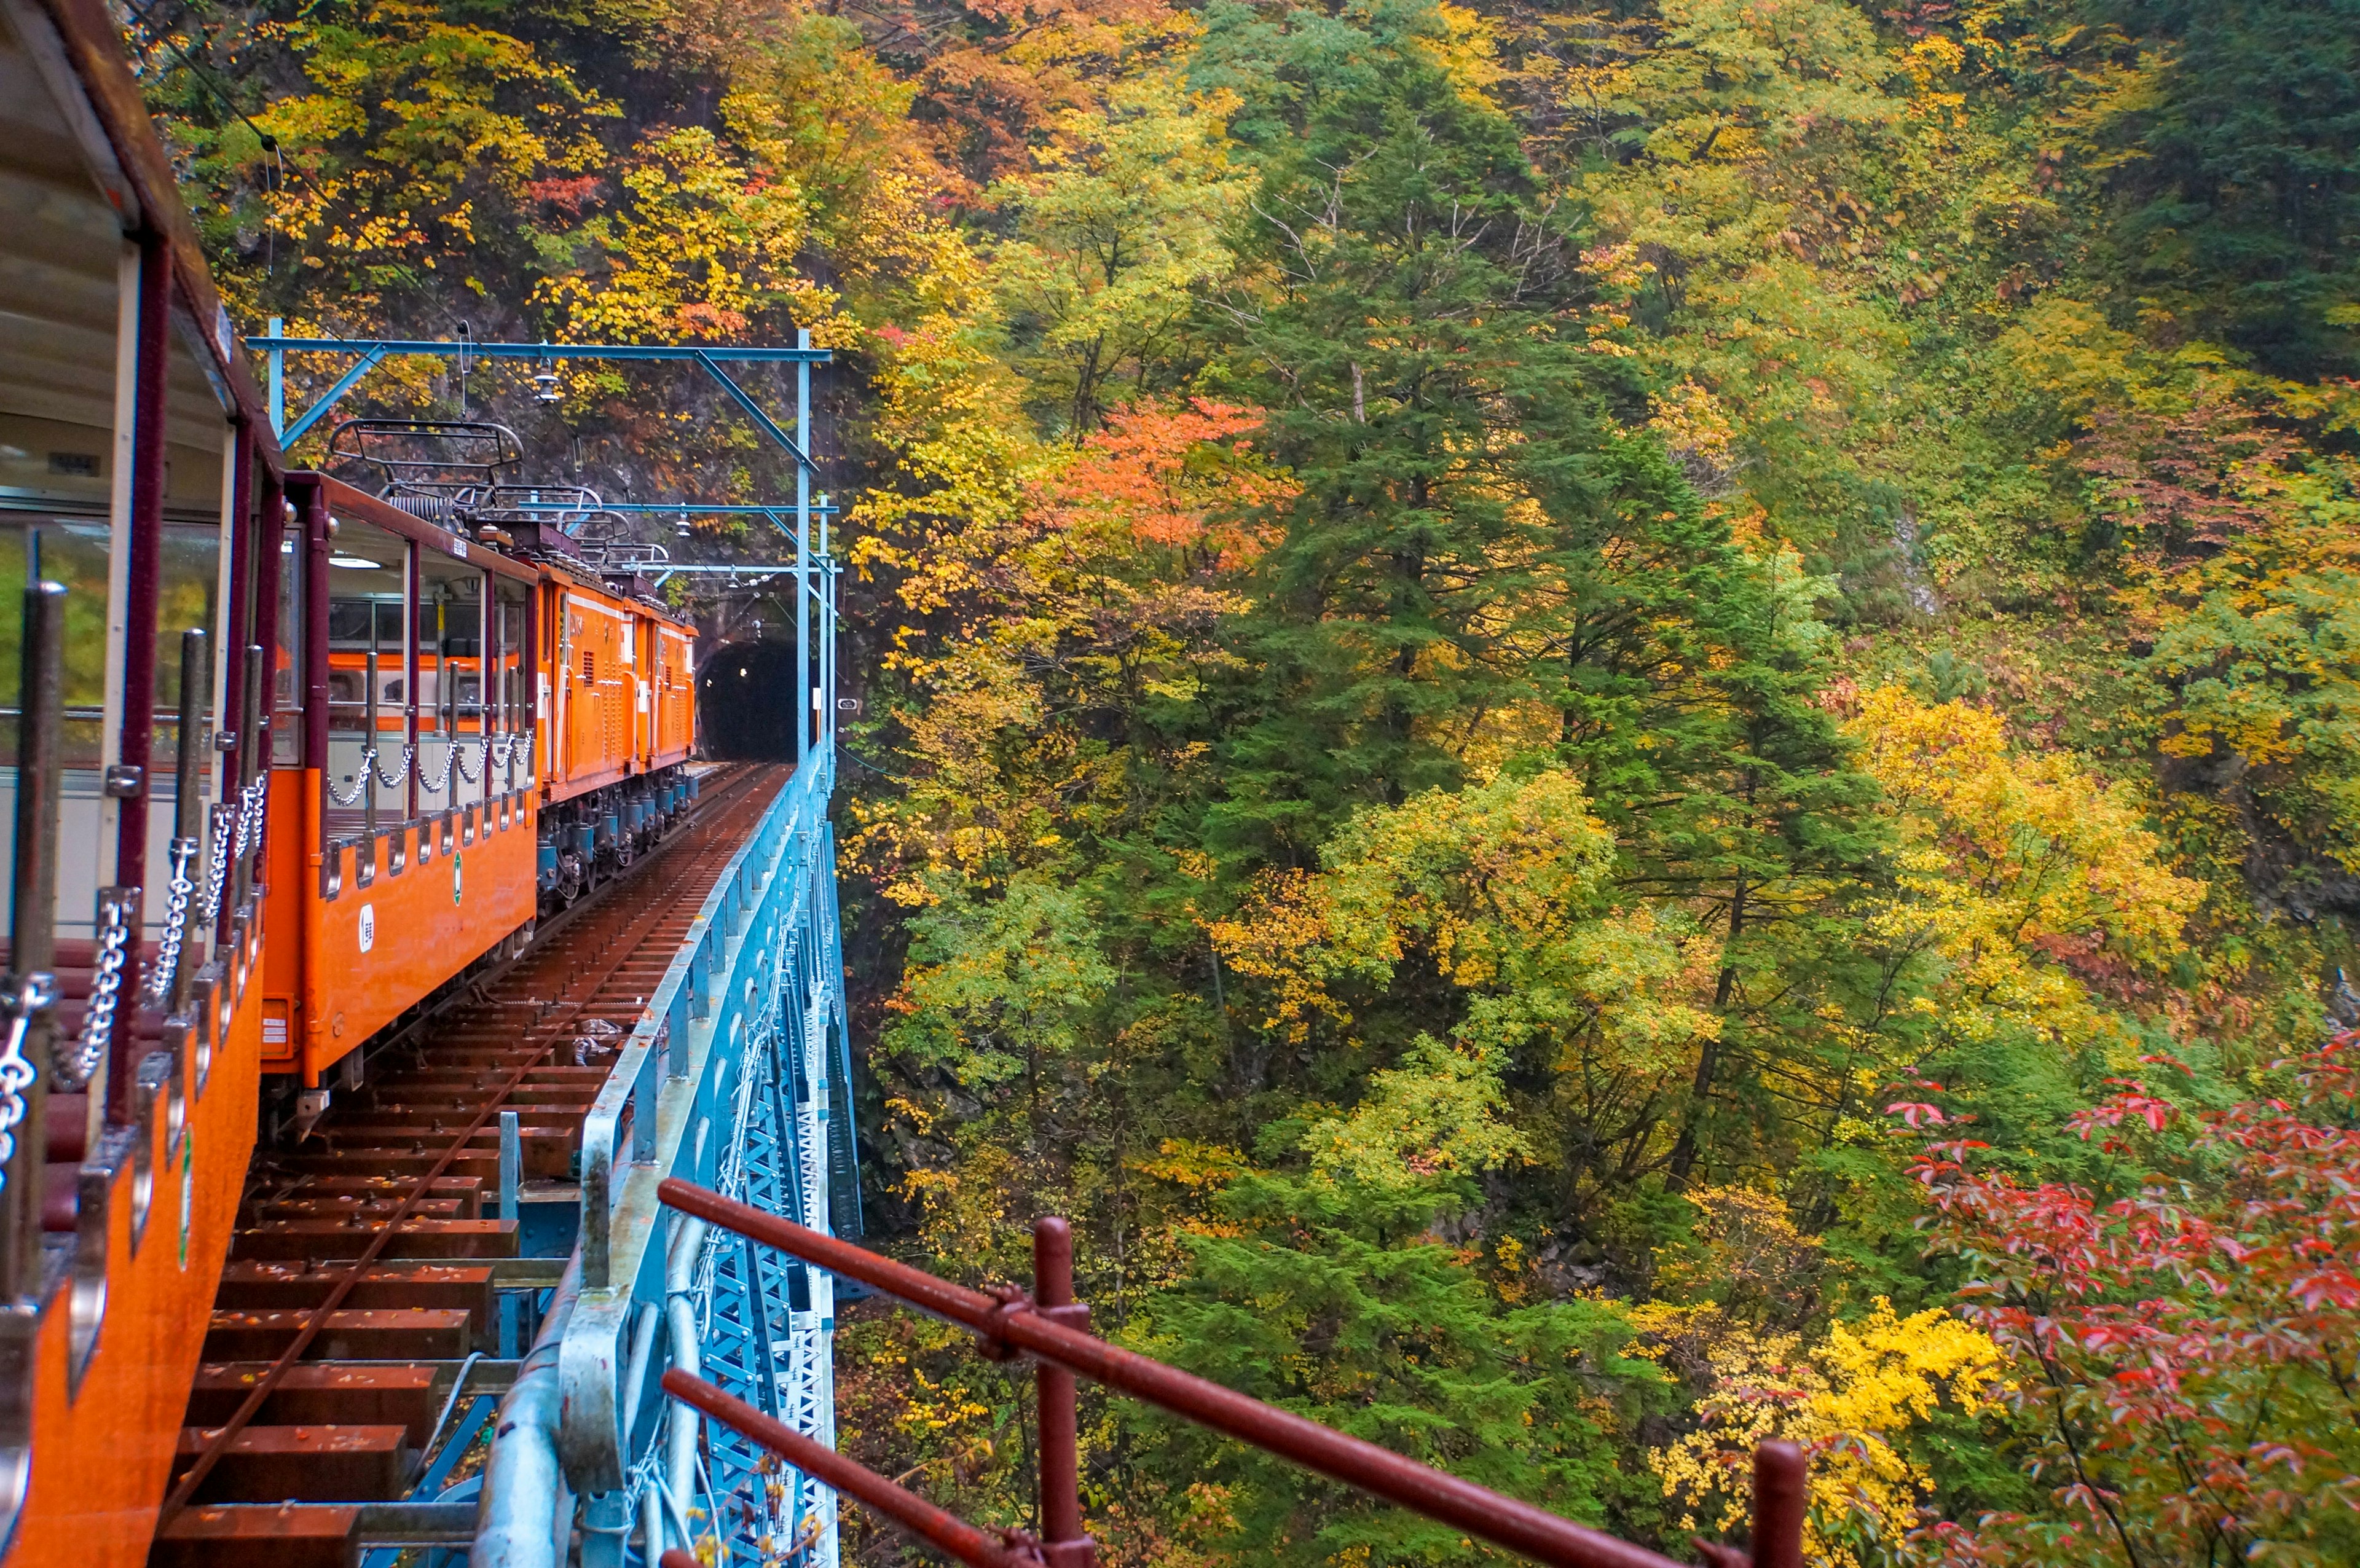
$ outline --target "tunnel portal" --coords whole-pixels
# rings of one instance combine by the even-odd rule
[[[792,761],[795,757],[798,679],[794,647],[790,643],[756,640],[726,643],[706,658],[698,680],[698,702],[707,755],[717,760]]]

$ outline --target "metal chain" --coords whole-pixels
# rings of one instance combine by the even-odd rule
[[[471,773],[462,759],[455,762],[461,780],[472,788],[481,781],[484,766],[489,762],[492,743],[488,737],[479,737],[477,743],[483,750],[476,770]],[[452,757],[457,758],[462,743],[454,740],[452,746]]]
[[[244,859],[258,837],[267,801],[268,772],[263,772],[250,784],[240,790],[233,859]]]
[[[486,759],[489,764],[508,772],[511,787],[514,780],[514,770],[520,755],[525,772],[530,778],[534,737],[530,732],[508,734],[499,736],[496,744],[486,743]]]
[[[21,978],[11,973],[0,977],[0,1018],[5,1018],[5,1035],[0,1035],[0,1192],[5,1192],[6,1167],[16,1149],[16,1131],[29,1113],[25,1093],[37,1080],[38,1071],[23,1053],[34,1020],[54,1004],[56,994],[54,976],[39,972]]]
[[[199,909],[211,920],[217,916],[227,867],[234,855],[229,852],[232,844],[244,837],[242,817],[245,807],[245,792],[241,789],[237,806],[217,805],[211,811],[212,826],[205,889]]]
[[[421,785],[428,794],[439,794],[447,789],[455,761],[458,744],[454,738],[446,747],[445,759],[440,780],[428,782],[423,772],[422,753],[420,757],[418,771]]]
[[[200,844],[196,838],[175,836],[170,842],[171,876],[168,886],[168,902],[157,959],[143,985],[144,996],[151,1006],[163,1006],[170,996],[182,952],[188,914],[194,886],[187,874]]]
[[[67,1092],[77,1092],[86,1086],[106,1055],[121,991],[131,932],[125,905],[110,899],[100,902],[99,952],[91,995],[80,1031],[55,1074],[59,1085]]]
[[[389,789],[400,787],[410,775],[416,757],[415,743],[405,742],[401,749],[401,760],[389,777],[380,768],[376,773],[380,787]],[[373,746],[367,754],[373,766],[377,753]]]
[[[364,751],[359,760],[359,765],[350,792],[341,791],[332,783],[327,784],[326,789],[333,803],[339,807],[349,808],[358,803],[366,789],[368,771],[374,768],[377,755],[377,749],[372,747]],[[400,780],[397,779],[387,783],[388,789]]]

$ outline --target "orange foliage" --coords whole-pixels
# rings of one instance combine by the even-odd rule
[[[1273,540],[1272,529],[1252,520],[1250,514],[1282,497],[1291,487],[1253,452],[1251,435],[1264,422],[1262,410],[1193,397],[1176,405],[1151,399],[1109,412],[1105,428],[1088,437],[1080,453],[1041,490],[1051,526],[1067,528],[1095,521],[1112,523],[1139,541],[1200,557],[1202,564],[1219,570],[1234,569],[1254,560]]]

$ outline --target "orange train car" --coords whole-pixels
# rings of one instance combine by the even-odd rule
[[[0,799],[18,830],[0,836],[9,944],[0,987],[0,1564],[121,1568],[146,1562],[267,1096],[333,1094],[372,1037],[477,965],[529,939],[536,920],[637,856],[694,796],[693,630],[626,576],[602,576],[562,536],[448,527],[322,475],[288,473],[107,11],[97,0],[0,0],[0,193],[12,216],[0,236]]]
[[[257,1133],[267,817],[256,642],[266,641],[283,469],[259,394],[243,363],[108,14],[96,0],[0,0],[0,804],[18,831],[0,835],[9,945],[0,1037],[0,1550],[8,1564],[104,1568],[144,1561]]]
[[[311,1092],[362,1043],[478,963],[519,950],[539,918],[631,862],[693,800],[692,627],[563,553],[559,534],[503,550],[320,474],[296,474],[288,484],[302,521],[284,549],[289,611],[277,656],[275,732],[281,737],[270,789],[278,820],[302,827],[274,838],[263,1038],[265,1072],[295,1073]]]

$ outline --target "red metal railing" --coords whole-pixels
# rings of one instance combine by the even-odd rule
[[[1045,1218],[1035,1226],[1035,1295],[1005,1287],[990,1293],[974,1290],[673,1178],[659,1186],[661,1202],[976,1333],[981,1353],[999,1360],[1028,1356],[1036,1363],[1040,1410],[1040,1519],[1044,1538],[980,1530],[697,1378],[672,1370],[662,1378],[667,1392],[776,1453],[793,1465],[976,1568],[1092,1568],[1096,1545],[1081,1530],[1073,1380],[1081,1376],[1553,1568],[1678,1568],[1670,1559],[1110,1344],[1087,1331],[1088,1308],[1072,1301],[1070,1232],[1064,1219]],[[1806,1476],[1804,1454],[1793,1444],[1771,1442],[1755,1449],[1750,1549],[1696,1543],[1713,1568],[1800,1568]],[[691,1557],[677,1551],[664,1553],[662,1568],[697,1568]]]

